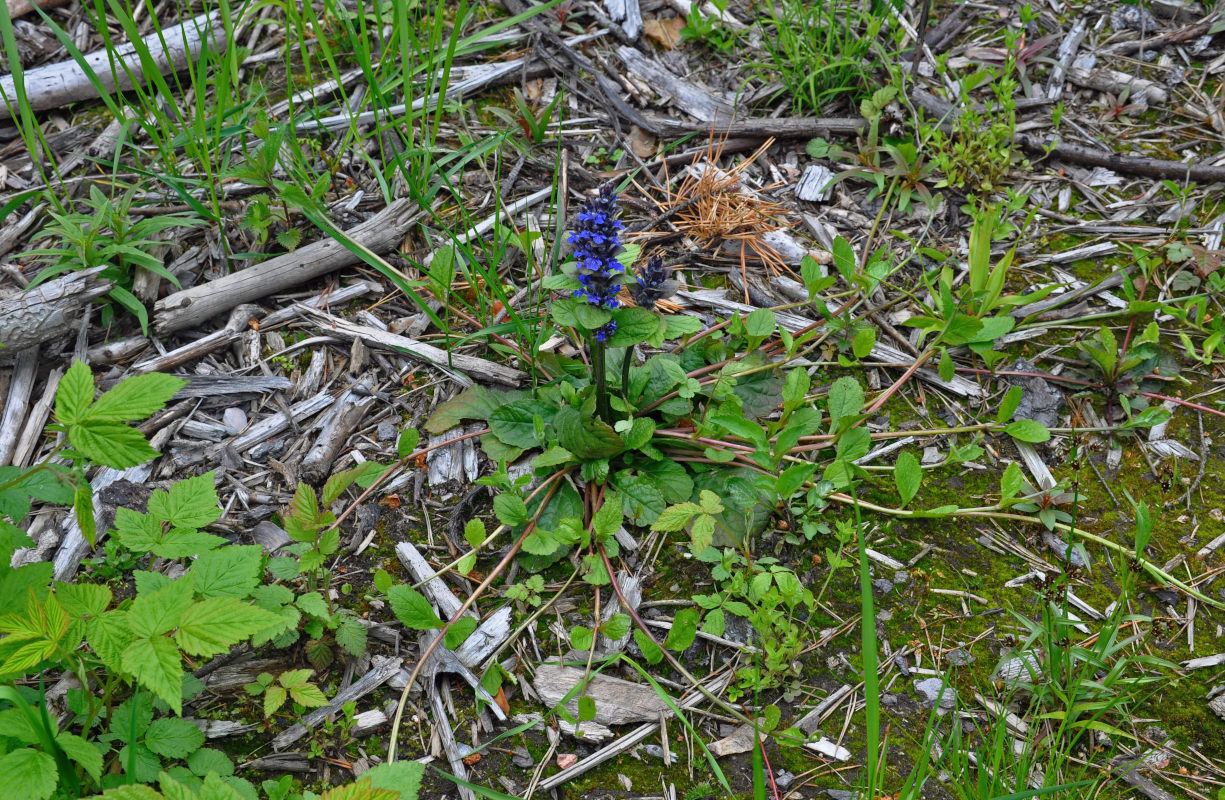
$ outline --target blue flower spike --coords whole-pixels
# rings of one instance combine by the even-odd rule
[[[616,257],[621,250],[620,233],[624,226],[617,218],[617,193],[610,182],[602,186],[597,195],[585,202],[577,216],[577,224],[567,239],[574,247],[578,279],[582,287],[574,291],[574,296],[592,305],[610,309],[620,306],[617,296],[621,288],[622,268]]]
[[[661,257],[653,255],[637,270],[636,283],[629,284],[629,292],[638,306],[649,310],[654,308],[657,301],[670,297],[675,293],[679,285],[677,281],[669,280],[669,270],[664,267]]]

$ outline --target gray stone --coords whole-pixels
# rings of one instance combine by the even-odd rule
[[[950,710],[956,706],[956,695],[953,689],[945,687],[944,682],[938,678],[928,678],[913,681],[916,692],[923,698],[924,705],[930,706],[938,702],[941,709]]]
[[[529,751],[523,747],[516,747],[512,754],[512,763],[516,766],[525,769],[531,768],[535,765],[535,761]]]
[[[398,435],[397,427],[391,421],[384,421],[379,423],[376,429],[376,436],[379,441],[391,441],[397,439]]]

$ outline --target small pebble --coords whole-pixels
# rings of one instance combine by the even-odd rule
[[[579,759],[577,755],[568,753],[566,754],[559,754],[556,760],[557,766],[562,770],[567,769],[577,763]]]
[[[795,779],[795,775],[785,770],[780,770],[775,776],[775,783],[779,788],[784,789],[788,787]]]
[[[663,749],[659,745],[653,744],[646,744],[643,749],[647,754],[657,758],[663,759],[664,755]],[[671,759],[668,764],[676,763],[678,756],[674,753],[670,753]]]
[[[512,754],[512,763],[516,766],[525,769],[530,768],[535,765],[534,759],[528,750],[523,747],[516,747]]]
[[[391,441],[397,439],[398,435],[397,427],[391,421],[383,421],[378,424],[376,431],[378,441]]]

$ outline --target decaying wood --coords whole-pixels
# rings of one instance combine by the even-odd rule
[[[1081,16],[1076,21],[1061,43],[1057,51],[1045,89],[1045,95],[1053,102],[1058,101],[1062,95],[1069,66],[1076,55],[1088,31],[1088,17]]]
[[[56,390],[64,373],[64,369],[56,368],[48,375],[42,396],[31,408],[24,427],[11,456],[10,463],[15,466],[22,467],[29,466],[29,461],[40,440],[54,402]],[[0,464],[4,464],[3,449],[3,437],[0,433]],[[0,430],[4,425],[0,424]]]
[[[642,32],[643,22],[638,0],[604,0],[604,6],[611,21],[619,26],[627,39],[631,41],[636,41]]]
[[[195,17],[178,25],[170,25],[143,38],[141,49],[151,53],[153,67],[162,73],[178,72],[198,62],[206,46],[223,54],[227,41],[221,12],[213,12]],[[35,112],[58,108],[78,101],[96,98],[98,94],[88,73],[73,59],[25,71],[24,82],[30,108]],[[95,51],[85,56],[85,61],[92,73],[107,91],[126,91],[135,87],[134,77],[146,78],[140,55],[131,43],[124,43],[112,49]],[[0,91],[7,98],[15,98],[13,76],[0,76]],[[10,119],[10,105],[0,103],[0,119]]]
[[[537,667],[533,682],[534,690],[551,709],[557,707],[569,692],[589,677],[584,687],[567,700],[566,708],[573,715],[578,715],[578,697],[583,696],[590,697],[595,703],[594,722],[608,726],[658,720],[660,713],[671,714],[670,706],[652,687],[598,674],[590,675],[582,669],[545,663]]]
[[[1152,81],[1134,76],[1116,70],[1101,68],[1088,69],[1079,67],[1074,64],[1067,71],[1068,80],[1077,85],[1120,96],[1127,90],[1129,98],[1141,99],[1153,104],[1162,104],[1168,101],[1170,95],[1163,87]]]
[[[133,368],[134,373],[165,372],[232,344],[240,339],[244,330],[248,327],[248,321],[260,310],[254,304],[244,304],[233,308],[226,324],[222,329],[167,353],[137,364]]]
[[[0,466],[8,465],[17,447],[30,398],[33,392],[39,361],[38,347],[29,347],[18,353],[15,362],[3,411],[0,415]]]
[[[65,275],[38,286],[31,290],[0,299],[0,363],[10,362],[17,352],[75,331],[79,324],[82,307],[111,290],[113,283],[98,276],[107,267],[98,267]]]
[[[413,578],[414,584],[420,584],[420,589],[437,609],[443,619],[449,619],[459,612],[462,602],[450,589],[443,580],[435,575],[436,571],[428,563],[411,542],[403,541],[396,544],[396,555]],[[475,612],[469,608],[465,616],[477,617]]]
[[[282,432],[296,424],[317,414],[333,404],[335,398],[326,394],[321,394],[295,404],[287,410],[276,413],[250,426],[245,432],[209,449],[207,458],[211,461],[219,458],[222,451],[228,448],[237,453],[242,453],[263,441]]]
[[[217,314],[225,312],[240,304],[260,299],[353,264],[359,259],[337,240],[329,237],[304,246],[293,252],[279,255],[245,269],[175,293],[157,302],[155,306],[154,328],[161,333],[173,332],[202,322]],[[396,246],[420,212],[410,200],[396,200],[376,215],[346,232],[347,236],[375,254],[386,252]]]
[[[279,734],[272,741],[272,748],[278,751],[282,750],[299,740],[331,714],[338,713],[344,704],[358,700],[378,688],[399,671],[403,659],[377,655],[373,656],[371,669],[360,679],[336,694],[329,705],[312,711],[292,726]]]
[[[328,412],[320,427],[320,433],[300,465],[301,478],[310,483],[317,483],[327,478],[331,471],[337,455],[359,423],[377,398],[370,396],[360,397],[347,390]]]
[[[349,340],[359,338],[367,344],[412,356],[453,375],[463,373],[487,382],[510,386],[519,386],[528,377],[522,371],[478,357],[459,353],[452,353],[418,341],[369,326],[357,324],[328,313],[308,308],[300,308],[303,317],[315,323],[325,330]],[[461,382],[467,381],[464,385],[471,385],[471,380],[461,377]]]
[[[35,8],[39,8],[47,10],[61,6],[66,4],[69,0],[38,0],[32,3],[30,0],[6,0],[6,3],[10,18],[14,20],[33,12]]]
[[[658,716],[655,721],[644,724],[569,767],[541,782],[538,788],[542,791],[549,791],[567,782],[632,749],[659,729]],[[678,703],[678,707],[683,710],[693,708],[705,699],[705,695],[694,689]],[[705,687],[707,691],[717,696],[727,685],[728,675],[708,681]]]
[[[629,72],[640,78],[656,91],[669,97],[672,104],[699,120],[719,126],[718,120],[728,121],[732,119],[734,109],[709,91],[690,81],[680,78],[657,62],[647,58],[638,49],[627,46],[618,47],[617,55]]]

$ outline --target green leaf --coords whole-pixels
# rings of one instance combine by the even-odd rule
[[[605,344],[609,347],[629,347],[649,340],[657,336],[663,331],[665,324],[660,316],[649,310],[642,308],[623,308],[615,311],[612,316],[617,321],[617,329]]]
[[[134,676],[141,686],[163,700],[178,714],[182,714],[182,670],[178,648],[168,637],[160,635],[154,637],[137,639],[124,650],[122,661],[124,670]]]
[[[526,449],[536,447],[544,444],[537,435],[536,418],[539,417],[547,426],[556,413],[556,407],[544,402],[529,400],[523,400],[504,405],[490,414],[488,422],[493,434],[506,444],[515,447]]]
[[[288,693],[286,689],[278,685],[272,685],[267,687],[264,693],[263,710],[266,718],[271,718],[284,704],[288,697]]]
[[[117,469],[126,469],[143,463],[157,457],[159,453],[151,447],[139,431],[121,423],[111,422],[85,421],[69,427],[68,438],[73,447],[95,463]]]
[[[113,598],[112,591],[108,586],[88,583],[70,583],[56,582],[54,586],[56,597],[63,609],[71,616],[78,619],[88,619],[102,614],[109,606]]]
[[[318,686],[310,684],[289,688],[289,693],[294,702],[305,707],[312,708],[322,707],[328,705],[328,701],[326,697]]]
[[[686,315],[668,315],[664,317],[666,326],[665,339],[672,339],[692,334],[702,330],[703,324],[699,318]]]
[[[637,469],[639,474],[650,481],[659,490],[666,502],[675,503],[687,500],[693,494],[693,482],[683,465],[671,460],[660,460],[638,465]]]
[[[230,758],[220,751],[212,748],[201,748],[187,757],[188,768],[196,775],[202,777],[213,771],[223,778],[234,774],[234,766]]]
[[[80,422],[84,417],[87,408],[94,398],[95,388],[91,371],[85,363],[78,361],[73,363],[60,381],[56,391],[55,416],[60,423],[70,426]]]
[[[70,505],[73,501],[75,494],[75,485],[66,477],[62,479],[53,469],[35,469],[26,470],[24,477],[12,487],[25,493],[34,498],[46,502],[61,505]],[[20,519],[23,515],[9,514],[13,519]]]
[[[722,637],[726,629],[726,617],[723,608],[713,608],[706,616],[700,630],[704,633],[715,636]]]
[[[630,629],[631,621],[630,617],[626,614],[622,613],[616,613],[599,627],[599,632],[604,636],[611,640],[615,641],[620,639],[628,634]]]
[[[263,549],[257,545],[230,545],[219,549],[201,554],[192,567],[190,571],[196,593],[204,598],[222,596],[244,599],[262,580]]]
[[[447,630],[444,641],[444,646],[448,649],[454,650],[464,643],[467,639],[477,627],[477,619],[465,616],[457,620]]]
[[[628,471],[621,471],[615,477],[613,483],[619,494],[624,514],[636,524],[644,526],[653,524],[664,511],[667,505],[660,490],[647,478],[633,474]]]
[[[399,584],[392,587],[388,593],[388,597],[394,614],[406,627],[416,630],[429,630],[442,628],[444,624],[435,612],[427,599],[419,592],[407,585]]]
[[[1024,442],[1033,443],[1039,443],[1047,441],[1051,438],[1050,432],[1040,423],[1033,420],[1023,419],[1013,421],[1004,428],[1005,432],[1014,438]]]
[[[374,787],[399,793],[400,800],[416,800],[425,767],[422,763],[411,760],[378,764],[362,774],[362,779],[369,779]]]
[[[584,417],[578,410],[565,405],[557,411],[553,421],[558,437],[558,443],[582,460],[609,458],[625,449],[624,443],[611,426],[601,420],[591,417]]]
[[[833,241],[832,253],[834,257],[834,264],[837,270],[844,280],[850,283],[856,271],[857,259],[851,246],[845,238],[838,236]]]
[[[604,500],[601,506],[592,516],[592,526],[595,534],[600,541],[614,536],[621,527],[623,518],[623,511],[619,497],[614,493],[609,492],[605,494]]]
[[[501,523],[510,526],[515,526],[525,523],[530,519],[525,501],[517,495],[503,492],[495,497],[493,503],[494,512]]]
[[[1001,502],[1005,502],[1017,496],[1023,488],[1024,482],[1023,474],[1019,465],[1015,461],[1009,463],[1001,477]]]
[[[774,312],[769,309],[761,308],[753,311],[744,320],[745,328],[747,335],[754,338],[764,339],[773,333],[777,324]]]
[[[171,486],[168,492],[158,490],[150,497],[148,508],[150,514],[179,528],[201,528],[217,520],[221,515],[218,498],[215,489],[214,470],[199,476],[180,481]]]
[[[406,428],[400,435],[397,442],[397,454],[398,458],[403,459],[412,454],[416,448],[420,438],[420,434],[418,430],[414,428]]]
[[[368,633],[366,629],[357,618],[345,615],[341,620],[334,633],[335,643],[351,656],[359,657],[365,654],[367,647]]]
[[[179,579],[171,581],[165,586],[150,592],[140,592],[128,612],[127,622],[132,632],[138,637],[151,637],[168,632],[177,626],[183,614],[192,604],[192,582],[190,576],[185,576]]]
[[[86,412],[82,421],[99,422],[123,422],[144,419],[164,407],[174,394],[187,384],[185,380],[161,373],[155,372],[132,377],[122,381],[110,391],[104,393]]]
[[[903,451],[897,459],[894,472],[895,483],[902,501],[901,505],[905,507],[918,492],[922,481],[922,469],[918,460],[910,451]]]
[[[635,629],[633,633],[635,642],[642,653],[645,660],[652,665],[657,664],[663,659],[663,654],[660,648],[645,634],[640,629]]]
[[[304,612],[319,619],[328,619],[331,615],[324,597],[318,592],[308,592],[296,598],[295,605]]]
[[[80,767],[96,781],[100,778],[104,766],[102,754],[94,744],[82,737],[71,733],[60,733],[55,738],[56,745],[63,750],[70,760]]]
[[[594,639],[593,631],[588,627],[580,625],[575,625],[570,630],[570,639],[571,645],[575,650],[588,651],[593,647]]]
[[[595,702],[591,697],[584,695],[578,699],[577,708],[579,721],[590,721],[595,719],[597,709]],[[576,648],[579,649],[588,649],[586,648]]]
[[[601,327],[612,318],[612,311],[583,302],[579,302],[573,308],[574,316],[580,327],[593,331]]]
[[[862,359],[867,357],[876,345],[876,330],[869,328],[865,328],[856,333],[852,342],[852,351],[857,359]]]
[[[486,529],[483,521],[478,518],[475,518],[468,521],[465,526],[463,534],[465,540],[474,550],[479,548],[487,537]]]
[[[669,649],[675,651],[683,651],[693,643],[699,626],[700,612],[697,608],[684,608],[676,613],[664,644]]]
[[[279,615],[230,597],[218,596],[199,600],[182,614],[178,629],[174,635],[175,640],[186,654],[203,657],[211,657],[228,651],[230,647],[265,629],[277,624],[281,619]]]
[[[831,420],[831,430],[837,429],[841,420],[858,417],[864,405],[864,393],[862,388],[854,378],[848,376],[844,376],[833,383],[829,391],[827,407]]]
[[[1011,420],[1019,405],[1023,394],[1023,390],[1021,386],[1014,386],[1009,389],[1001,403],[999,410],[996,417],[997,422],[1003,424]]]
[[[683,502],[665,508],[650,527],[654,531],[671,532],[681,530],[688,526],[694,515],[700,513],[700,508],[692,502]]]
[[[85,539],[92,549],[96,542],[96,523],[94,513],[92,487],[87,482],[77,487],[74,493],[74,515]]]
[[[126,622],[127,612],[115,610],[105,613],[88,621],[86,628],[86,635],[90,646],[107,667],[114,672],[123,672],[122,661],[123,652],[132,640],[132,633]]]
[[[466,420],[488,421],[490,415],[498,408],[521,397],[521,392],[504,392],[487,389],[478,384],[471,387],[452,399],[440,404],[426,422],[424,428],[428,433],[437,434],[444,432]]]
[[[156,754],[173,759],[183,759],[203,745],[205,740],[204,733],[191,721],[185,719],[168,717],[155,720],[148,727],[144,736],[145,745]]]
[[[24,800],[45,800],[54,792],[58,781],[58,771],[54,757],[45,753],[27,748],[20,748],[0,758],[0,791],[4,796]]]

